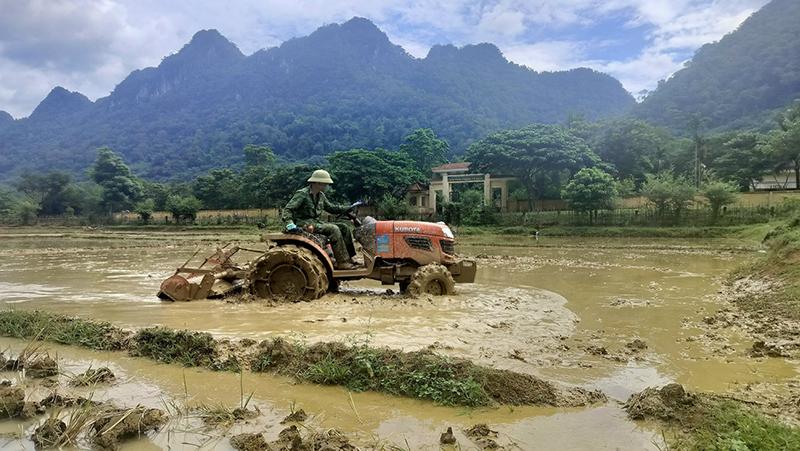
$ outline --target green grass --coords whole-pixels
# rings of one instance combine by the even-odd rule
[[[190,367],[204,366],[216,370],[238,370],[238,363],[229,359],[221,362],[218,358],[218,346],[212,335],[208,333],[183,330],[178,330],[162,327],[140,329],[133,338],[133,344],[129,351],[130,355],[145,357],[164,363],[175,363]]]
[[[800,450],[800,429],[785,424],[775,419],[767,417],[759,412],[732,401],[722,401],[711,405],[704,420],[699,423],[689,434],[678,439],[674,446],[675,451],[781,451]]]
[[[0,311],[0,335],[23,339],[31,339],[37,337],[61,344],[79,346],[95,350],[121,350],[127,348],[127,335],[120,329],[113,326],[109,323],[82,319],[43,311],[32,311],[12,309]]]
[[[276,339],[271,345],[262,350],[252,368],[254,372],[270,371],[293,376],[310,382],[327,385],[341,385],[353,391],[364,391],[368,390],[390,393],[394,395],[428,399],[438,404],[454,406],[474,406],[491,405],[495,403],[484,390],[481,378],[486,369],[468,362],[455,362],[445,356],[426,351],[406,353],[385,348],[376,348],[365,345],[348,346],[342,343],[328,343],[306,347]]]
[[[569,227],[559,226],[539,229],[539,237],[597,237],[620,238],[734,238],[746,240],[761,240],[774,225],[764,224],[717,227],[602,227],[598,226],[588,227]],[[504,235],[533,236],[537,230],[532,227],[497,227],[475,226],[464,226],[456,228],[456,234],[469,236],[478,235]]]

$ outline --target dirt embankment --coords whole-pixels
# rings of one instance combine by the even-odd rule
[[[249,339],[234,340],[216,339],[208,333],[159,327],[128,331],[104,323],[45,312],[14,310],[0,311],[0,335],[31,339],[48,339],[59,343],[103,350],[126,350],[129,354],[162,362],[219,370],[272,372],[319,384],[341,385],[354,390],[373,390],[397,395],[428,399],[441,404],[470,406],[500,404],[569,407],[584,406],[607,400],[602,392],[562,386],[531,375],[479,366],[466,359],[452,358],[426,350],[407,352],[385,348],[376,348],[361,344],[350,345],[342,342],[317,343],[312,345],[299,341],[280,339],[265,340],[259,343]],[[94,373],[83,377],[96,377]]]

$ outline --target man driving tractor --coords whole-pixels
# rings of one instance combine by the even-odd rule
[[[353,269],[359,267],[353,259],[356,255],[350,223],[340,222],[327,223],[321,221],[320,217],[323,211],[334,214],[339,214],[356,205],[364,205],[361,200],[350,206],[332,203],[326,198],[325,191],[334,183],[328,172],[320,169],[313,172],[312,176],[308,180],[310,186],[297,190],[284,208],[282,218],[286,225],[286,232],[298,231],[298,227],[313,227],[313,233],[325,235],[331,243],[332,248],[336,262],[337,269]]]

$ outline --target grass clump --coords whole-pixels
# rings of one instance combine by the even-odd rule
[[[679,449],[690,451],[739,451],[748,450],[773,451],[800,450],[800,429],[786,425],[775,419],[767,417],[756,411],[731,401],[722,401],[712,405],[705,420],[692,435],[692,438],[681,444]]]
[[[0,335],[16,338],[27,339],[39,338],[61,344],[79,346],[95,350],[121,350],[127,348],[127,335],[120,329],[108,323],[82,319],[43,311],[32,311],[11,309],[0,311]]]
[[[145,357],[164,363],[176,363],[189,367],[205,366],[217,370],[231,369],[218,360],[218,344],[210,333],[182,330],[178,330],[162,327],[140,329],[133,338],[133,345],[129,351],[130,355]]]

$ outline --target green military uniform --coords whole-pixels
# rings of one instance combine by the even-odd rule
[[[315,198],[312,194],[309,186],[296,191],[293,196],[284,208],[282,217],[286,225],[293,223],[301,227],[314,226],[314,233],[323,234],[330,240],[337,263],[345,262],[356,255],[351,227],[349,223],[340,222],[326,223],[319,220],[323,211],[336,214],[341,213],[346,210],[348,206],[333,203],[329,201],[323,192],[319,192]]]

